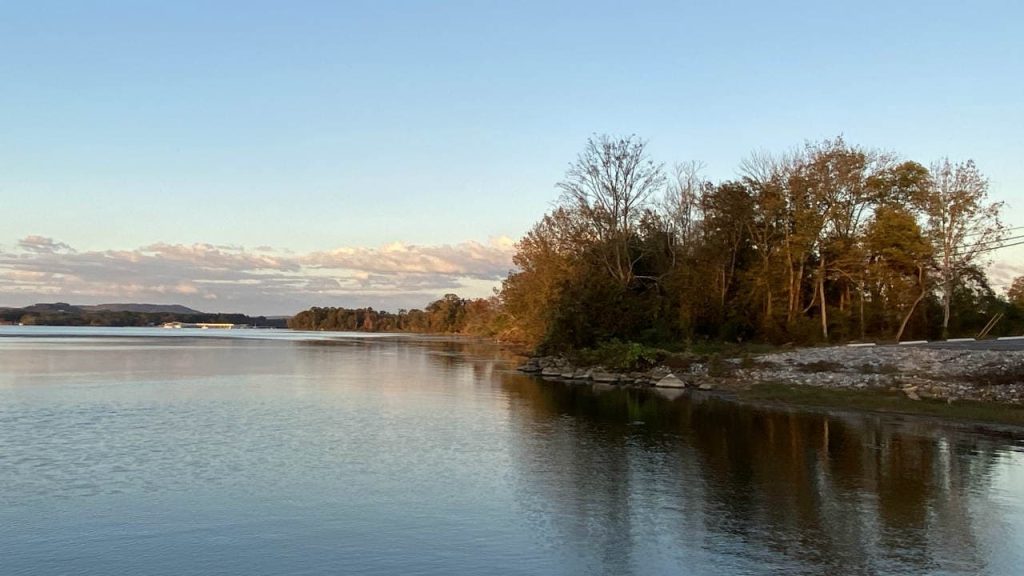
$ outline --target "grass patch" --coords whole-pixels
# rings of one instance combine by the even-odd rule
[[[739,399],[755,402],[774,402],[788,405],[846,409],[931,416],[954,420],[992,423],[1024,426],[1024,406],[962,400],[949,403],[943,400],[925,399],[915,401],[907,398],[902,392],[886,390],[860,390],[834,389],[776,383],[763,383],[754,385],[738,394]]]
[[[713,354],[708,358],[707,365],[707,375],[713,377],[731,377],[735,372],[735,367],[717,354]]]
[[[710,369],[730,374],[735,368],[724,361],[728,359],[740,359],[742,368],[753,368],[761,365],[756,356],[784,349],[768,344],[746,343],[742,344],[734,343],[707,341],[663,343],[654,346],[614,339],[590,348],[574,350],[567,353],[568,358],[575,366],[603,366],[615,371],[643,371],[661,365],[674,370],[687,370],[696,362],[706,362],[713,365]]]
[[[613,340],[601,344],[594,348],[578,350],[569,355],[569,361],[578,366],[593,366],[598,365],[606,367],[612,370],[627,371],[643,371],[665,362],[672,354],[659,348],[650,347],[638,343]]]
[[[699,360],[695,355],[683,353],[672,353],[667,356],[663,362],[663,365],[675,371],[688,371],[694,363]]]

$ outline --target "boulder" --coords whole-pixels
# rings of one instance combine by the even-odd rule
[[[672,374],[671,370],[664,366],[656,366],[649,371],[647,375],[650,380],[654,382],[658,382],[665,377]]]
[[[620,381],[620,375],[618,374],[609,372],[594,370],[591,374],[591,378],[594,382],[601,383],[616,383]]]
[[[537,358],[530,358],[528,361],[518,367],[517,369],[522,372],[529,373],[533,373],[540,372],[542,369],[539,363]]]
[[[669,373],[669,374],[660,379],[655,382],[655,386],[665,388],[685,388],[687,384],[673,374]]]

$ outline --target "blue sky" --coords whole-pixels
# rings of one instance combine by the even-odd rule
[[[238,256],[257,250],[305,262],[323,253],[404,254],[439,281],[407,284],[299,290],[234,292],[226,278],[218,290],[175,291],[166,279],[188,270],[163,270],[160,285],[142,283],[125,298],[198,303],[207,307],[284,312],[314,304],[347,304],[363,298],[412,306],[445,289],[484,293],[494,280],[468,265],[484,250],[495,259],[508,258],[508,238],[517,238],[548,209],[557,195],[554,186],[591,133],[637,133],[660,162],[703,161],[711,179],[731,178],[740,160],[754,150],[784,151],[803,142],[843,134],[851,143],[890,150],[925,164],[940,157],[973,158],[991,179],[992,198],[1009,202],[1006,221],[1024,226],[1024,44],[1019,29],[1024,9],[1020,2],[705,2],[105,2],[12,2],[0,8],[0,249],[12,254],[39,249],[44,238],[71,254],[145,254],[162,261],[162,249],[205,246]],[[109,300],[119,293],[66,283],[46,292],[41,278],[0,295],[1,304],[20,304],[66,293],[75,301]],[[380,274],[387,271],[324,267],[313,275],[328,278]],[[1008,249],[1003,262],[1024,262]]]

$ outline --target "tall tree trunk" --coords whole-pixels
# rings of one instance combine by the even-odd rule
[[[804,259],[801,259],[797,272],[796,281],[794,288],[795,300],[794,299],[795,311],[801,310],[802,306],[802,288],[803,278],[805,274],[805,267],[806,265]]]
[[[787,296],[788,297],[786,317],[787,321],[787,325],[791,325],[794,319],[795,302],[794,283],[794,276],[795,274],[792,259],[787,256],[788,264],[787,270],[788,274]]]
[[[926,294],[924,283],[924,267],[918,264],[918,280],[920,289],[920,293],[904,317],[899,330],[896,336],[896,341],[899,342],[911,317],[919,303],[922,301]]]
[[[944,279],[943,292],[943,313],[942,336],[943,340],[948,338],[948,327],[951,314],[950,312],[953,282],[951,275]]]
[[[721,272],[721,284],[719,297],[720,303],[720,309],[724,312],[728,285],[727,284],[727,274],[724,266]]]
[[[865,318],[864,295],[864,290],[863,286],[858,286],[859,304],[859,316],[860,338],[862,340],[864,339],[866,334],[865,329]]]
[[[794,322],[798,314],[802,313],[802,298],[801,290],[805,269],[805,264],[802,259],[795,271],[791,266],[790,273],[790,282],[789,291],[790,295],[789,302],[789,309],[787,315],[787,319],[790,326]]]
[[[724,310],[727,295],[735,276],[736,263],[739,245],[738,239],[733,245],[729,262],[728,273],[723,268],[723,286],[721,298],[721,305]]]
[[[823,338],[827,342],[829,337],[828,330],[828,322],[827,307],[825,289],[825,259],[823,255],[821,262],[818,279],[820,302],[820,307],[822,331]]]

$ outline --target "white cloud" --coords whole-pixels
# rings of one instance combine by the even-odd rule
[[[43,253],[74,252],[67,244],[60,242],[56,242],[52,239],[44,236],[30,235],[18,241],[18,246],[23,250],[34,253]]]
[[[475,242],[466,242],[455,245],[425,246],[411,245],[397,242],[378,248],[354,248],[348,247],[322,252],[315,252],[302,257],[301,262],[310,268],[341,269],[381,274],[442,275],[484,279],[495,279],[504,276],[511,266],[511,258],[515,243],[503,237],[486,244]]]
[[[164,303],[180,303],[206,310],[214,300],[219,310],[269,314],[290,313],[312,305],[372,305],[376,307],[420,306],[448,291],[470,296],[485,296],[480,284],[494,285],[509,272],[514,246],[512,239],[498,238],[486,243],[468,242],[452,245],[424,246],[398,242],[379,247],[345,247],[303,254],[261,246],[254,249],[206,244],[181,245],[160,243],[129,250],[77,251],[70,246],[47,237],[29,236],[18,241],[15,250],[0,250],[0,305],[21,305],[57,297],[79,303],[131,300]]]

